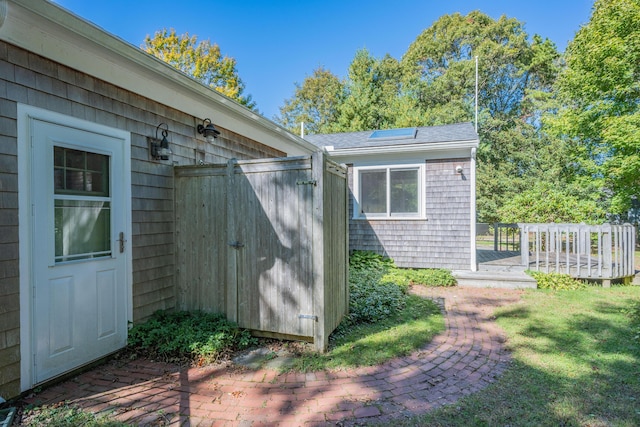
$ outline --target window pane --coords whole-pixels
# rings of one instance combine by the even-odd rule
[[[69,149],[65,149],[66,161],[66,167],[70,168],[83,169],[85,168],[84,159],[84,152],[76,150]]]
[[[54,166],[59,167],[64,167],[64,152],[63,148],[59,147],[54,147]]]
[[[68,194],[88,196],[109,196],[109,156],[105,155],[87,152],[60,147],[54,147],[54,172],[55,194]]]
[[[387,210],[386,172],[386,170],[376,170],[374,171],[360,171],[360,203],[361,213],[380,213],[385,214]]]
[[[111,255],[110,203],[102,201],[55,200],[55,258],[57,262],[107,256]]]
[[[411,170],[390,170],[390,187],[391,209],[391,214],[395,214],[408,213],[415,214],[419,213],[418,206],[419,197],[418,192],[419,185],[418,180],[418,169]]]
[[[64,189],[73,191],[80,192],[85,190],[84,181],[84,171],[70,170],[66,169],[66,176],[65,185]]]

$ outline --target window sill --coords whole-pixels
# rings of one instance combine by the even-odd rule
[[[428,221],[427,217],[400,217],[395,216],[391,217],[353,217],[350,219],[357,221],[366,221],[370,222],[377,221]]]

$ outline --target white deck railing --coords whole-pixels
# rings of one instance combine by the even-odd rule
[[[521,251],[522,263],[530,269],[540,271],[565,273],[577,278],[592,279],[614,279],[633,276],[635,272],[634,261],[635,239],[635,229],[631,224],[615,225],[608,224],[598,225],[572,224],[525,224],[519,224],[521,231]]]

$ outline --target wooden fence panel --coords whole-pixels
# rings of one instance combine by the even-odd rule
[[[277,168],[277,163],[270,163],[267,169],[253,172],[255,164],[245,170],[244,165],[237,165],[235,172],[235,186],[237,193],[231,214],[235,219],[236,225],[231,238],[243,245],[235,251],[237,268],[238,324],[242,327],[260,331],[307,337],[313,336],[313,322],[305,318],[300,318],[299,314],[311,314],[313,278],[310,251],[313,246],[307,234],[307,219],[311,210],[313,195],[313,185],[296,183],[311,181],[310,163],[298,161],[299,169],[293,168],[291,162],[280,162],[281,168]]]
[[[328,160],[322,152],[312,156],[292,158],[240,161],[231,160],[225,165],[176,167],[176,228],[177,296],[179,309],[214,311],[223,313],[242,327],[278,336],[313,340],[318,350],[325,350],[328,337],[348,310],[348,193],[346,169]]]
[[[176,220],[175,224],[176,254],[176,273],[177,309],[182,310],[201,310],[211,312],[226,313],[225,303],[226,299],[227,232],[225,168],[212,166],[176,169],[175,189],[176,199],[175,204]]]

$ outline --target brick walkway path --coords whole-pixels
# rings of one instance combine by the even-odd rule
[[[138,425],[207,426],[251,426],[274,425],[285,426],[348,425],[389,421],[396,417],[422,414],[440,406],[453,403],[464,396],[482,390],[507,368],[509,356],[503,347],[504,336],[491,317],[496,306],[517,302],[522,291],[495,289],[421,289],[417,291],[427,297],[443,299],[446,312],[446,332],[436,338],[422,350],[379,366],[341,371],[300,374],[283,374],[270,370],[251,371],[222,367],[179,369],[172,365],[139,360],[126,363],[113,361],[46,390],[31,398],[29,402],[48,403],[67,401],[94,412],[109,411],[119,420]]]

